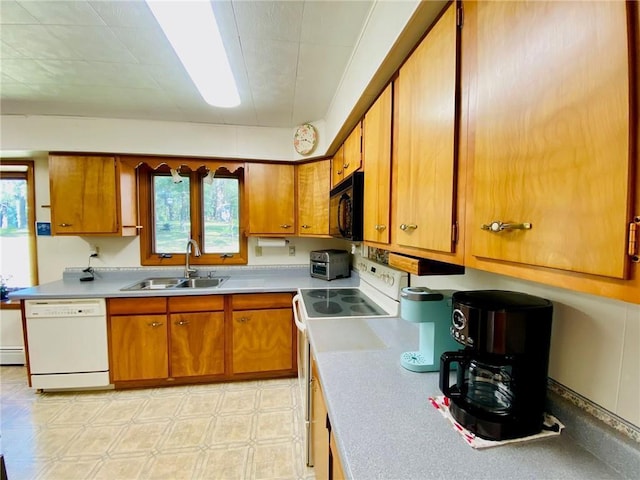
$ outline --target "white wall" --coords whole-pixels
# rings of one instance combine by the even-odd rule
[[[549,376],[597,404],[640,427],[640,305],[627,303],[552,287],[467,268],[467,274],[460,276],[411,277],[411,285],[438,289],[472,290],[499,289],[523,292],[549,299],[553,302],[554,307]]]

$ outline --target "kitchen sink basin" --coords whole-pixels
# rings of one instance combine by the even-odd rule
[[[185,279],[183,282],[176,285],[176,288],[212,288],[220,286],[228,277],[204,277],[202,278],[195,278]]]
[[[195,289],[200,288],[212,288],[219,287],[229,277],[202,277],[190,278],[164,277],[159,277],[155,278],[148,278],[137,282],[121,289],[123,291],[154,290],[159,290],[183,288]]]

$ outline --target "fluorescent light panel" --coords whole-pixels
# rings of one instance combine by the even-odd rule
[[[145,0],[182,63],[205,101],[212,106],[228,108],[238,106],[240,102],[239,95],[213,11],[210,0],[185,1]]]

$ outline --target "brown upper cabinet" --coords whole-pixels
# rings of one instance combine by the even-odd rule
[[[136,235],[138,231],[137,220],[137,194],[135,169],[122,163],[115,156],[91,156],[50,154],[49,160],[50,195],[51,211],[51,227],[53,235],[116,235],[127,236]]]
[[[395,208],[392,225],[392,241],[403,247],[410,247],[441,252],[453,252],[454,246],[456,159],[456,97],[458,29],[456,23],[456,4],[452,3],[447,9],[400,69],[397,81],[397,147],[395,157]]]
[[[390,215],[391,159],[392,116],[392,84],[389,84],[364,117],[363,126],[363,158],[366,170],[366,174],[364,178],[364,201],[365,207],[363,233],[365,241],[389,244]]]
[[[296,230],[295,219],[295,165],[290,164],[247,163],[245,182],[247,197],[248,223],[248,234],[253,235],[295,235]]]
[[[631,76],[628,23],[627,16],[633,2],[471,2],[465,5],[463,45],[466,50],[463,68],[469,72],[469,186],[473,199],[468,213],[466,265],[502,272],[506,262],[623,279],[629,275],[628,236],[633,214],[630,210],[634,180],[630,141],[633,137],[630,108],[638,81]],[[532,271],[524,277],[540,277],[542,273]],[[556,278],[555,283],[567,285],[565,281]]]
[[[359,121],[333,158],[332,187],[335,186],[354,172],[360,169],[362,164],[362,125]]]
[[[329,235],[329,199],[331,179],[331,160],[326,160],[297,165],[298,197],[298,235]]]

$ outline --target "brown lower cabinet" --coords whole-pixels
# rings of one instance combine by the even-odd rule
[[[241,379],[292,376],[297,375],[295,331],[292,314],[290,293],[274,294],[215,295],[108,299],[109,360],[112,383],[118,388]]]
[[[322,388],[315,362],[312,359],[312,412],[311,416],[312,428],[312,434],[311,438],[315,475],[317,480],[341,480],[345,478],[344,472],[336,444],[335,435],[331,428]]]

